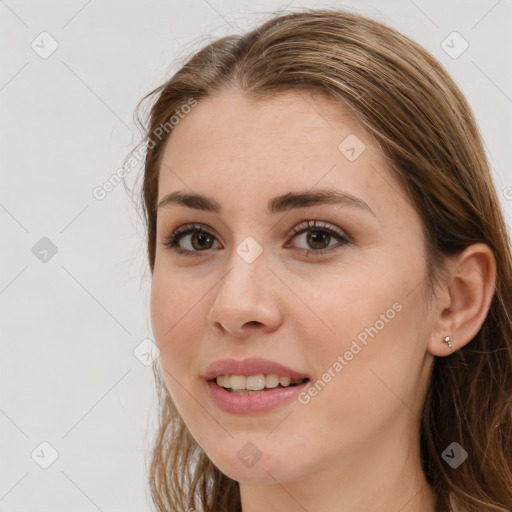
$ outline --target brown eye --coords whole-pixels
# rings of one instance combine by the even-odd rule
[[[314,254],[321,254],[332,251],[335,246],[346,245],[350,243],[346,235],[328,224],[320,223],[316,221],[307,221],[304,227],[304,223],[293,229],[294,238],[302,237],[304,235],[306,246],[302,250],[306,251],[306,255]],[[329,246],[329,244],[333,238],[339,242],[336,244]]]
[[[215,238],[211,233],[204,229],[203,225],[185,225],[175,230],[164,244],[176,252],[182,254],[191,254],[195,255],[199,253],[203,252],[212,248]]]
[[[319,255],[324,253],[331,252],[340,246],[347,245],[351,243],[346,235],[342,232],[328,224],[320,223],[316,221],[308,221],[294,228],[292,235],[294,239],[302,237],[305,238],[306,248],[298,248],[306,253],[306,255]],[[195,225],[184,225],[175,230],[164,244],[179,254],[186,255],[197,256],[213,248],[216,241],[216,237],[209,232],[202,224]],[[330,241],[339,242],[330,245]]]
[[[192,233],[191,244],[195,249],[200,250],[207,249],[211,248],[213,241],[213,237],[209,234],[205,232],[196,232]]]
[[[325,249],[328,245],[332,236],[324,231],[309,231],[306,239],[308,243],[312,248],[317,249]],[[327,245],[325,247],[324,245],[327,241]]]

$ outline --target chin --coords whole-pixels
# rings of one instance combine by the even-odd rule
[[[270,455],[266,455],[260,452],[259,459],[257,450],[249,444],[242,443],[242,449],[237,449],[233,457],[227,458],[225,449],[220,453],[207,453],[210,459],[217,468],[227,476],[235,481],[266,485],[274,485],[277,481],[281,483],[300,478],[304,468],[298,465],[300,461],[294,461],[285,453],[279,454],[272,450]]]

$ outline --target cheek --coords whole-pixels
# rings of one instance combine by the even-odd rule
[[[199,380],[193,380],[193,376],[197,371],[194,365],[199,351],[199,345],[201,338],[201,322],[197,321],[200,315],[205,315],[206,312],[199,299],[204,293],[196,297],[184,283],[179,284],[179,275],[174,274],[172,279],[160,273],[154,274],[151,292],[151,320],[156,343],[160,351],[159,359],[162,377],[176,407],[186,424],[198,424],[201,420],[201,410],[191,398],[201,392],[197,387]]]
[[[197,349],[194,345],[194,340],[199,341],[199,322],[194,321],[200,314],[205,314],[199,297],[195,296],[187,285],[179,281],[179,276],[172,279],[159,273],[154,273],[151,291],[151,321],[156,343],[160,351],[161,362],[169,372],[178,375],[186,375],[192,359]]]
[[[411,418],[411,410],[420,415],[421,402],[418,398],[425,355],[425,332],[421,323],[426,306],[419,290],[409,294],[410,290],[406,282],[396,282],[393,288],[379,286],[386,283],[384,279],[378,286],[375,281],[361,294],[354,293],[343,300],[344,310],[337,310],[332,306],[335,322],[330,326],[336,331],[337,341],[324,345],[321,357],[323,372],[317,387],[319,391],[316,397],[311,398],[311,406],[316,399],[315,410],[324,416],[323,423],[331,425],[339,425],[339,439],[369,438],[390,422]]]
[[[424,361],[426,325],[425,316],[426,306],[423,294],[425,270],[421,258],[398,259],[397,255],[390,253],[389,257],[351,268],[350,272],[336,272],[337,279],[319,283],[318,287],[303,288],[302,294],[309,290],[308,301],[318,312],[318,319],[309,313],[302,329],[313,342],[303,347],[309,352],[308,361],[317,361],[316,377],[334,384],[327,383],[329,400],[342,402],[355,412],[367,408],[370,415],[379,410],[379,404],[389,403],[390,398],[400,404],[386,386],[392,389],[401,396],[407,396],[414,387]],[[337,377],[331,378],[329,372]]]
[[[303,279],[297,280],[294,286],[297,296],[305,298],[304,302],[309,308],[303,308],[300,304],[295,307],[295,312],[289,312],[294,322],[300,321],[311,339],[315,339],[314,350],[317,355],[334,350],[342,351],[350,348],[351,342],[358,337],[361,341],[378,331],[389,330],[389,325],[397,323],[397,319],[408,300],[407,294],[410,290],[409,284],[410,278],[397,268],[397,263],[381,260],[377,263],[361,263],[358,267],[336,268],[322,277],[315,276],[307,280]]]

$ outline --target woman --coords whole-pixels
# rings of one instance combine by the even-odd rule
[[[351,13],[328,9],[278,15],[244,36],[223,37],[199,51],[167,82],[145,97],[155,96],[144,141],[146,156],[142,197],[147,229],[148,258],[152,274],[151,319],[161,359],[155,369],[162,403],[158,437],[152,454],[151,488],[158,511],[333,511],[512,511],[512,326],[508,311],[512,303],[511,253],[505,226],[483,146],[470,106],[441,65],[419,45],[382,23]]]

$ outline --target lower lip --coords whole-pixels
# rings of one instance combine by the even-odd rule
[[[291,387],[283,388],[279,387],[253,394],[242,394],[232,393],[217,385],[213,379],[207,382],[212,397],[217,406],[224,411],[233,414],[246,414],[266,412],[276,408],[290,401],[298,395],[309,383],[309,381]]]

